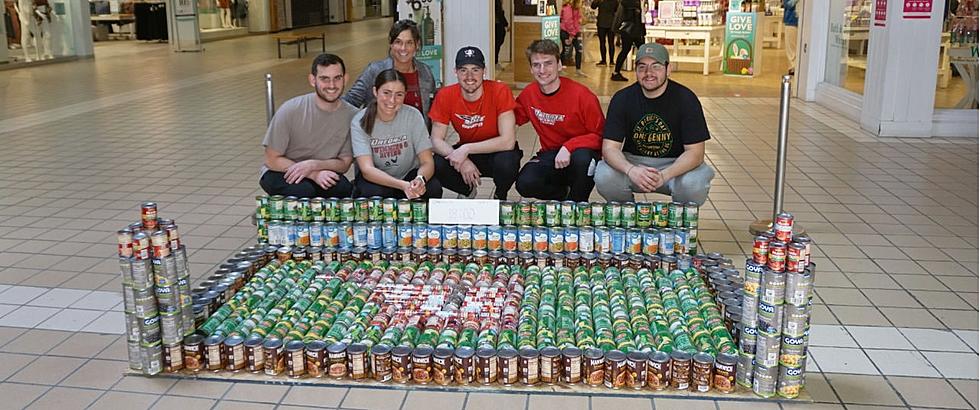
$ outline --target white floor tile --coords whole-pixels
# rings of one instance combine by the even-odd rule
[[[0,318],[1,318],[7,314],[19,308],[19,306],[17,305],[0,304]]]
[[[866,350],[867,354],[884,375],[905,376],[932,377],[939,377],[940,375],[919,352],[904,350]]]
[[[828,347],[816,347],[810,346],[809,353],[819,364],[820,369],[824,372],[876,375],[879,373],[867,356],[860,349]]]
[[[970,348],[951,332],[943,330],[931,329],[903,328],[898,328],[911,342],[918,350],[949,352],[969,352]]]
[[[0,303],[19,305],[25,304],[30,301],[41,295],[49,290],[48,288],[24,286],[20,286],[14,285],[2,293],[0,293]]]
[[[52,289],[50,290],[27,303],[28,305],[35,306],[65,308],[74,303],[91,292],[88,290],[66,289]]]
[[[924,352],[925,357],[936,367],[943,376],[947,378],[978,379],[978,355],[971,353],[956,353],[934,352]]]
[[[122,334],[125,332],[125,318],[123,312],[114,312],[110,311],[103,314],[83,328],[82,331],[87,332],[99,333]]]
[[[75,309],[64,309],[45,321],[37,325],[36,328],[55,330],[74,331],[79,331],[102,314],[100,311]]]
[[[810,346],[843,347],[858,347],[858,345],[852,337],[847,332],[845,326],[833,325],[811,325],[810,330],[810,337],[809,342]]]
[[[958,330],[952,331],[957,334],[960,338],[976,352],[980,352],[980,348],[978,348],[978,331]]]
[[[121,302],[122,298],[121,292],[93,291],[70,306],[70,307],[74,308],[98,310],[109,310]]]
[[[57,313],[60,309],[52,308],[27,306],[23,306],[15,310],[0,318],[0,326],[21,327],[32,328]]]
[[[915,350],[914,346],[909,342],[897,328],[891,327],[851,326],[846,327],[859,346],[863,348],[889,349]]]
[[[0,285],[0,294],[4,293],[3,292],[11,287],[11,285],[1,284]]]

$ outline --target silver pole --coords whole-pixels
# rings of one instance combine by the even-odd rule
[[[273,90],[272,76],[270,72],[265,75],[266,91],[266,103],[267,119],[267,123],[271,123],[275,110]]]
[[[792,77],[788,75],[782,76],[778,139],[776,165],[776,173],[774,193],[774,200],[772,220],[775,221],[776,215],[783,211],[785,169],[789,123],[789,115],[791,79]]]

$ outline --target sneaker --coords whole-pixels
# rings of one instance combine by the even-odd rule
[[[628,79],[623,76],[619,73],[615,73],[611,76],[611,80],[614,81],[620,81],[622,82],[629,81]]]
[[[581,77],[587,77],[587,75],[581,70],[576,70],[576,76]]]
[[[604,66],[608,65],[606,61],[601,61],[597,63],[596,62],[596,66]]]

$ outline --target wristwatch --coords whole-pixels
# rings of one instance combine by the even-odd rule
[[[421,179],[424,185],[427,182],[424,176],[422,175],[418,175],[414,178],[417,179]]]

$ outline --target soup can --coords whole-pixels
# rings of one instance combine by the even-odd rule
[[[671,372],[671,362],[670,355],[661,351],[653,351],[647,354],[647,386],[653,390],[663,390],[670,386]]]

